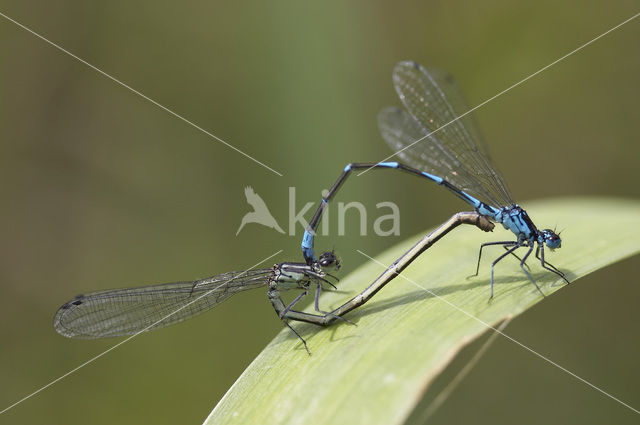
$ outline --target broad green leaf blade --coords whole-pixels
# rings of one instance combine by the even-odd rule
[[[472,227],[460,226],[427,251],[403,273],[412,283],[399,277],[382,290],[367,304],[346,316],[358,326],[339,323],[326,329],[304,324],[292,324],[306,339],[313,354],[310,358],[291,331],[284,329],[251,364],[218,404],[207,420],[206,424],[401,424],[409,415],[430,383],[463,346],[503,319],[517,315],[543,299],[519,269],[518,262],[507,258],[496,269],[495,298],[489,303],[489,264],[501,251],[499,247],[488,251],[478,277],[466,279],[474,271],[479,246],[482,242],[511,239],[512,235],[497,227],[491,235]],[[614,262],[638,253],[640,249],[640,202],[608,199],[572,199],[526,203],[530,215],[541,228],[558,226],[562,231],[563,246],[546,258],[566,273],[571,281]],[[340,281],[340,289],[354,294],[362,290],[383,271],[379,264],[370,261]],[[535,259],[529,262],[533,276],[547,295],[566,286],[556,276],[542,269]],[[386,265],[390,264],[423,235],[417,235],[381,254],[360,250]],[[351,295],[328,293],[321,300],[321,307],[327,310],[338,306]],[[606,228],[606,232],[594,231]]]

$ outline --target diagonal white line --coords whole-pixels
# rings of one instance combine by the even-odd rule
[[[258,160],[208,131],[199,126],[140,92],[77,56],[17,21],[0,12],[0,16],[4,18],[37,37],[59,50],[75,59],[104,76],[146,100],[172,115],[233,150],[251,160],[281,177],[283,174],[266,165]]]
[[[640,13],[638,13],[580,46],[549,64],[543,67],[516,83],[512,85],[467,111],[456,118],[448,122],[437,129],[427,134],[382,160],[377,162],[376,165],[386,161],[443,129],[479,108],[483,106],[509,91],[525,82],[544,71],[591,44],[608,34],[612,32],[631,21],[640,15]],[[360,176],[375,167],[370,167],[356,175]]]
[[[505,334],[500,330],[494,327],[452,303],[446,299],[438,295],[409,278],[401,273],[397,275],[415,286],[423,290],[439,300],[444,302],[458,311],[482,324],[484,326],[490,329],[511,341],[540,358],[570,375],[587,385],[638,414],[640,414],[640,411],[603,390],[588,381],[556,363],[543,355],[539,353],[513,338]],[[357,251],[361,254],[371,260],[383,267],[389,269],[383,263],[373,258],[358,249]]]
[[[35,391],[12,404],[0,411],[0,415],[4,413],[23,402],[51,386],[89,364],[115,349],[156,325],[196,302],[202,298],[207,296],[220,287],[232,280],[238,279],[241,275],[238,275],[222,283],[209,291],[198,297],[148,326],[111,347],[76,367],[68,372],[57,378]],[[259,265],[282,252],[282,249],[258,262],[250,268],[244,271],[245,273],[253,269]]]
[[[490,336],[473,356],[456,375],[434,399],[425,409],[420,417],[419,423],[427,424],[430,418],[449,397],[479,361],[494,341],[500,335],[494,332]],[[513,318],[509,317],[500,324],[498,328],[502,332]]]

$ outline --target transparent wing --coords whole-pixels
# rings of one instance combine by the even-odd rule
[[[459,188],[482,201],[496,207],[506,206],[513,203],[507,187],[500,175],[492,165],[472,119],[469,115],[459,118],[460,114],[468,111],[461,93],[457,88],[451,77],[439,71],[428,71],[413,62],[401,62],[394,68],[393,79],[395,88],[407,111],[397,108],[386,108],[378,115],[378,122],[383,138],[395,153],[404,148],[398,155],[402,161],[414,167],[442,177]]]
[[[169,283],[135,288],[108,290],[79,296],[60,307],[54,318],[54,327],[61,335],[72,338],[89,339],[129,335],[174,324],[211,309],[237,292],[265,286],[272,269],[257,269],[243,272],[232,272],[194,281]]]

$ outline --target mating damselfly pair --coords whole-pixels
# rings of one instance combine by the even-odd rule
[[[201,280],[163,284],[136,288],[109,290],[79,296],[63,305],[54,316],[54,328],[64,336],[87,339],[135,334],[182,321],[214,307],[235,293],[248,289],[268,287],[267,295],[279,317],[300,338],[308,352],[305,340],[287,323],[292,320],[324,326],[341,319],[347,322],[342,316],[365,303],[422,253],[447,233],[460,224],[474,225],[484,231],[492,231],[495,221],[514,233],[516,240],[489,242],[481,245],[476,268],[477,276],[483,248],[493,245],[503,246],[505,250],[491,265],[491,298],[493,294],[495,265],[509,255],[515,256],[528,279],[544,295],[527,269],[526,261],[534,250],[543,268],[568,281],[562,272],[545,260],[545,245],[550,251],[561,246],[560,236],[550,229],[539,230],[525,211],[513,201],[502,178],[492,165],[472,123],[464,118],[467,110],[451,78],[437,71],[428,71],[414,62],[401,62],[394,68],[393,79],[395,88],[405,108],[386,108],[379,114],[378,121],[383,138],[407,165],[397,162],[349,163],[322,200],[304,233],[302,244],[304,263],[284,262],[267,269],[253,269],[222,274]],[[315,231],[328,204],[354,169],[396,169],[424,178],[443,186],[473,207],[475,211],[458,213],[421,240],[363,291],[331,312],[320,310],[319,296],[324,284],[336,288],[329,279],[338,280],[328,272],[340,266],[339,261],[333,252],[325,252],[317,258],[314,252]],[[292,309],[307,294],[315,289],[315,314]],[[281,299],[280,290],[298,289],[302,292],[288,305]],[[514,251],[523,247],[528,248],[523,257],[518,257]]]

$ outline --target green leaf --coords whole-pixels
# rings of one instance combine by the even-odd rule
[[[366,304],[347,316],[357,327],[341,322],[324,329],[305,324],[292,324],[305,337],[313,355],[309,357],[298,339],[285,328],[251,364],[218,404],[207,420],[206,424],[402,424],[412,411],[431,382],[463,347],[488,329],[487,324],[493,325],[521,313],[543,299],[519,268],[518,262],[507,258],[496,267],[495,298],[489,302],[489,264],[502,250],[498,248],[488,249],[478,277],[466,279],[475,269],[479,245],[485,241],[511,239],[512,235],[497,227],[491,235],[469,226],[460,226],[428,250],[402,274],[410,280],[398,277]],[[541,227],[559,226],[562,230],[563,247],[545,256],[573,282],[581,276],[640,252],[640,203],[636,201],[601,199],[570,199],[527,203],[527,211]],[[361,291],[384,270],[378,263],[370,261],[340,281],[339,289],[350,293],[326,293],[321,300],[321,307],[328,310],[338,306],[353,294]],[[529,263],[533,275],[546,295],[566,287],[557,276],[544,270],[533,258]],[[422,234],[413,237],[381,254],[363,251],[386,265],[390,264],[420,238]]]

